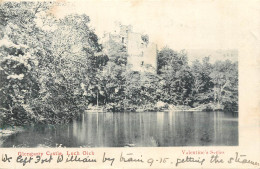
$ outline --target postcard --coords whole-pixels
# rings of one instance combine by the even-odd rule
[[[112,1],[100,0],[48,1],[44,0],[30,1],[19,1],[5,0],[0,2],[0,156],[0,168],[210,168],[260,168],[260,56],[260,1],[208,0],[116,0]]]

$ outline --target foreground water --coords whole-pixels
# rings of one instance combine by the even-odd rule
[[[77,119],[67,125],[43,126],[37,126],[26,128],[24,132],[20,132],[7,137],[2,140],[1,147],[40,147],[45,146],[54,147],[58,146],[67,147],[118,147],[131,146],[144,147],[167,146],[228,146],[233,146],[238,145],[238,120],[237,113],[211,112],[142,112],[140,113],[84,113]]]

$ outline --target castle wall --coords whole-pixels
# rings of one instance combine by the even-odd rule
[[[128,35],[128,39],[127,48],[129,56],[128,59],[128,64],[132,65],[132,69],[135,71],[144,71],[156,73],[157,69],[157,45],[153,43],[150,43],[146,44],[142,39],[142,35],[137,33],[129,33]]]
[[[141,35],[137,33],[131,33],[133,32],[129,33],[128,32],[128,37],[127,50],[129,55],[131,56],[138,57],[142,57],[142,53],[144,49],[144,45],[142,44],[143,42],[141,38]]]
[[[156,73],[157,71],[157,45],[153,43],[149,43],[151,44],[148,44],[147,49],[146,47],[144,51],[144,55],[143,59],[145,67],[145,71]]]

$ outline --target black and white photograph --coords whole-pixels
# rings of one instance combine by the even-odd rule
[[[237,45],[226,39],[233,39],[238,32],[227,28],[235,27],[237,23],[227,17],[217,15],[216,1],[208,1],[191,5],[174,1],[92,1],[2,1],[0,5],[0,148],[55,148],[142,147],[239,146],[239,71],[238,58],[240,54]],[[232,11],[232,5],[224,11]]]

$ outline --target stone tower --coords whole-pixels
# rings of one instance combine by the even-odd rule
[[[128,53],[127,64],[130,65],[131,69],[134,71],[143,72],[147,72],[156,73],[157,71],[157,46],[155,43],[149,42],[149,38],[148,35],[144,35],[139,33],[133,32],[132,26],[130,25],[123,25],[119,23],[116,23],[113,31],[109,33],[105,33],[103,38],[102,39],[102,43],[105,44],[104,47],[104,52],[106,52],[106,48],[108,48],[110,43],[106,43],[112,40],[114,42],[123,44],[126,48]]]

